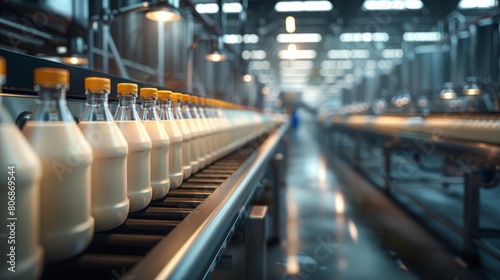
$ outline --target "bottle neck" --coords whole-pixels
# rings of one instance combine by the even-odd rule
[[[202,105],[198,104],[197,109],[198,113],[201,119],[202,118],[206,118],[208,117],[205,111],[205,109]]]
[[[191,113],[192,118],[199,118],[201,117],[197,108],[197,104],[190,104],[189,109],[190,115]]]
[[[125,95],[119,94],[119,101],[117,111],[115,115],[115,120],[118,121],[135,121],[140,120],[136,107],[136,94],[132,95],[129,94]]]
[[[143,97],[142,99],[142,103],[140,117],[141,115],[141,120],[153,120],[157,121],[160,120],[157,110],[156,106],[157,98],[155,97]]]
[[[172,108],[174,112],[175,119],[184,119],[184,117],[182,111],[182,103],[179,99],[178,101],[172,101]]]
[[[191,119],[194,117],[191,115],[189,103],[187,102],[183,102],[182,105],[182,113],[185,119]]]
[[[175,119],[172,107],[172,102],[171,98],[167,98],[169,99],[160,100],[160,119],[163,120],[173,120]]]
[[[108,102],[108,91],[87,91],[86,93],[87,97],[87,101],[81,119],[83,121],[113,121],[113,117],[109,109]]]
[[[32,121],[45,121],[49,122],[53,121],[74,122],[74,119],[71,114],[67,106],[66,99],[65,99],[67,87],[63,84],[52,87],[46,87],[38,85],[34,89],[38,91],[38,97],[33,114]]]

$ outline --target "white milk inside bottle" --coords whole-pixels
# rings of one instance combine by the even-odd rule
[[[183,180],[182,157],[182,150],[183,136],[181,131],[175,121],[172,108],[172,91],[160,90],[158,92],[158,96],[160,104],[160,120],[168,135],[170,140],[169,149],[169,163],[168,161],[170,184],[171,189],[176,189],[181,185]]]
[[[197,109],[198,97],[191,95],[190,94],[188,103],[186,103],[186,110],[188,110],[192,118],[193,127],[194,125],[198,130],[199,134],[198,143],[198,150],[199,158],[198,156],[199,165],[199,169],[203,168],[207,165],[207,161],[208,161],[207,157],[208,133],[207,128],[205,124],[201,118]]]
[[[209,118],[206,111],[204,105],[205,107],[206,99],[203,97],[198,97],[196,103],[196,109],[200,118],[200,124],[205,130],[205,149],[206,165],[210,164],[214,159],[213,149],[214,135],[215,135],[214,131],[213,124]]]
[[[191,150],[192,136],[191,131],[188,126],[182,114],[181,101],[181,94],[174,92],[172,95],[172,107],[174,110],[174,114],[176,121],[176,123],[181,132],[183,136],[182,151],[183,176],[183,180],[187,180],[193,172],[191,162]]]
[[[191,132],[191,141],[190,145],[191,153],[191,162],[190,162],[192,169],[192,173],[196,173],[200,167],[200,156],[198,146],[199,148],[200,134],[198,128],[191,115],[189,109],[187,105],[189,101],[189,94],[181,94],[181,99],[180,101],[182,114],[184,118],[184,121]]]
[[[163,126],[160,122],[157,112],[156,106],[157,98],[157,88],[141,88],[140,95],[142,102],[141,106],[140,117],[152,142],[151,157],[151,185],[153,189],[152,199],[159,199],[165,196],[170,189],[169,169],[168,165],[169,157],[169,137]]]
[[[5,239],[0,242],[0,250],[2,254],[0,258],[0,279],[38,279],[43,269],[43,249],[40,243],[39,217],[39,204],[41,169],[40,162],[36,154],[3,107],[0,95],[0,169],[6,178],[0,181],[0,203],[2,207],[0,211],[0,219],[8,223],[0,228],[0,233]],[[4,59],[0,56],[0,90],[5,81],[6,73],[6,64]],[[15,233],[16,244],[9,244],[7,237],[12,233]],[[15,210],[11,213],[8,207],[11,203]]]
[[[119,226],[126,220],[129,209],[129,200],[127,197],[127,165],[128,145],[126,141],[114,120],[108,106],[108,96],[110,92],[110,80],[106,78],[92,77],[85,78],[85,87],[87,99],[79,126],[92,148],[93,153],[92,176],[92,214],[95,220],[95,231],[105,231]]]
[[[63,69],[51,68],[37,68],[34,72],[34,84],[39,97],[33,113],[33,119],[27,123],[23,129],[24,134],[40,158],[42,165],[42,178],[40,186],[41,239],[45,252],[45,260],[50,263],[64,260],[74,257],[83,251],[92,240],[94,229],[94,219],[91,214],[91,175],[92,149],[73,119],[66,104],[65,96],[69,81],[69,72]]]
[[[136,107],[135,102],[137,96],[138,90],[137,84],[125,83],[120,83],[116,86],[119,98],[119,102],[115,118],[117,124],[128,144],[127,171],[127,195],[130,202],[130,212],[141,210],[147,206],[151,200],[152,196],[150,160],[152,143],[150,138],[145,128],[140,120]]]

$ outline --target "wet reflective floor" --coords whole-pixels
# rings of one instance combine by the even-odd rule
[[[326,143],[327,135],[316,124],[314,115],[305,111],[299,111],[299,126],[292,130],[288,144],[286,185],[282,214],[282,241],[278,244],[268,246],[268,279],[288,279],[292,280],[319,279],[430,279],[452,280],[471,279],[495,279],[481,275],[481,270],[463,268],[457,264],[456,257],[432,235],[382,193],[344,163],[333,155]],[[243,279],[245,270],[244,245],[241,239],[237,241],[232,241],[226,252],[232,256],[231,269],[218,270],[212,275],[212,279]]]

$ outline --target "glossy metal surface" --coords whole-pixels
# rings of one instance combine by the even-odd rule
[[[141,279],[201,279],[210,268],[219,249],[225,246],[226,239],[240,216],[243,212],[256,186],[257,180],[259,180],[265,170],[267,163],[271,160],[273,152],[290,125],[284,124],[268,138],[254,154],[237,170],[209,197],[175,229],[142,259],[140,263],[126,274],[131,277],[135,276]],[[189,236],[185,233],[193,233]],[[229,232],[228,235],[222,234]]]

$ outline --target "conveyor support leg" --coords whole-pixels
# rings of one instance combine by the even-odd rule
[[[281,239],[281,233],[280,229],[281,219],[281,210],[282,208],[281,197],[282,181],[284,177],[284,155],[281,153],[275,153],[272,164],[272,177],[273,183],[272,196],[272,206],[273,204],[272,213],[272,232],[271,241],[275,242],[279,242]]]
[[[479,248],[473,241],[474,238],[478,236],[480,223],[479,221],[480,217],[480,187],[482,182],[481,173],[476,170],[464,173],[464,209],[463,216],[464,220],[462,258],[470,266],[479,265],[480,261],[479,252]]]
[[[246,257],[246,279],[249,280],[260,279],[267,280],[267,206],[255,205],[251,209],[245,224],[245,235]]]

